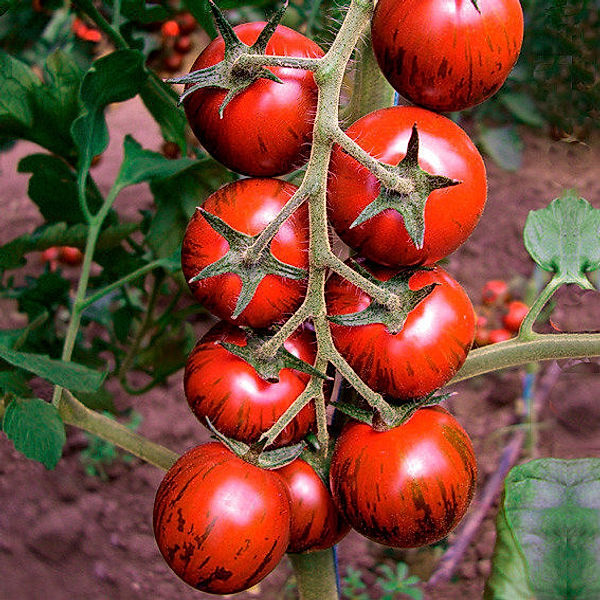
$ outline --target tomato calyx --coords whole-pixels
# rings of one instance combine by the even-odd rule
[[[383,289],[392,292],[396,298],[396,302],[391,306],[387,304],[381,304],[372,298],[368,307],[359,312],[328,316],[328,320],[338,325],[351,326],[359,326],[380,323],[385,325],[389,333],[396,334],[401,332],[408,316],[434,289],[437,283],[433,283],[417,290],[411,290],[409,286],[409,280],[418,269],[411,269],[403,270],[386,281],[381,281],[373,276],[370,272],[355,261],[353,267],[357,272]],[[424,267],[420,270],[429,270]]]
[[[297,280],[306,278],[307,274],[306,270],[280,261],[272,254],[269,243],[265,249],[256,254],[250,251],[260,234],[253,236],[243,233],[233,228],[220,218],[198,206],[198,209],[212,228],[224,238],[229,243],[229,250],[223,257],[207,266],[189,280],[189,284],[227,273],[237,274],[243,284],[232,315],[232,319],[236,319],[249,304],[263,278],[268,275],[274,275]]]
[[[260,350],[265,341],[268,339],[267,336],[247,331],[247,342],[245,346],[235,344],[221,341],[220,345],[233,354],[241,358],[253,367],[261,378],[270,383],[275,383],[279,381],[279,375],[281,370],[285,368],[289,368],[326,380],[332,379],[308,363],[295,356],[282,345],[273,356],[266,358],[260,357]]]
[[[224,111],[229,102],[253,83],[259,79],[268,79],[281,84],[283,81],[267,68],[259,65],[247,65],[241,66],[238,62],[240,57],[244,55],[265,55],[267,45],[281,20],[288,4],[286,0],[281,8],[271,16],[258,38],[250,47],[240,40],[233,28],[213,1],[209,0],[209,4],[217,27],[225,43],[224,59],[215,65],[195,71],[181,77],[168,79],[167,83],[182,83],[189,86],[179,98],[179,105],[188,96],[199,89],[207,87],[217,87],[228,91],[219,108],[219,115],[222,119]]]
[[[206,418],[207,425],[216,439],[223,443],[226,447],[240,458],[253,465],[264,469],[271,470],[282,467],[292,462],[302,454],[306,447],[306,443],[303,441],[293,445],[270,450],[264,450],[265,444],[263,440],[250,445],[244,443],[226,436],[217,430],[208,418]]]
[[[403,218],[406,231],[417,249],[422,249],[424,244],[425,230],[425,208],[427,200],[432,191],[457,185],[462,182],[440,175],[433,175],[422,169],[418,164],[419,142],[418,128],[415,122],[413,126],[405,157],[395,166],[382,163],[383,167],[392,174],[398,176],[400,181],[397,187],[387,187],[382,183],[379,195],[369,204],[363,210],[350,225],[350,230],[388,209],[396,210]],[[412,181],[412,189],[406,189],[405,179]]]

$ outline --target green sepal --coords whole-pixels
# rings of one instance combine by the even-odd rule
[[[478,6],[477,0],[471,0],[471,2],[479,14],[481,12]]]
[[[166,83],[173,83],[191,85],[182,94],[179,99],[179,105],[191,94],[199,89],[207,87],[214,87],[224,89],[227,93],[219,108],[219,117],[223,117],[224,110],[231,100],[259,79],[267,79],[280,83],[284,82],[267,68],[263,66],[241,68],[236,64],[241,55],[264,55],[268,42],[274,33],[283,16],[288,4],[287,0],[284,4],[269,20],[252,46],[248,46],[241,41],[218,7],[213,1],[209,0],[210,7],[217,27],[225,43],[224,59],[215,65],[195,71],[180,77],[168,79]]]
[[[426,396],[405,401],[403,401],[399,404],[394,404],[393,400],[391,401],[394,405],[394,409],[396,413],[396,419],[391,427],[398,427],[410,419],[414,414],[419,409],[431,406],[435,406],[446,400],[455,393],[447,393],[436,396],[434,391]]]
[[[260,348],[267,338],[261,335],[247,333],[247,342],[246,346],[241,346],[226,342],[219,342],[223,347],[233,354],[241,358],[255,369],[261,378],[271,383],[279,382],[279,374],[282,369],[287,368],[293,369],[325,380],[330,380],[330,377],[318,370],[308,363],[300,359],[295,356],[282,346],[278,350],[274,357],[267,359],[262,359],[258,358]]]
[[[356,420],[371,426],[373,425],[373,411],[368,409],[358,407],[351,403],[340,400],[331,404],[335,409]]]
[[[418,162],[419,140],[417,127],[414,123],[405,156],[396,166],[384,164],[384,168],[404,178],[411,178],[413,185],[413,190],[408,193],[402,192],[382,185],[378,197],[365,207],[349,227],[352,229],[388,209],[394,209],[402,216],[406,230],[417,249],[421,249],[424,243],[425,229],[425,208],[427,200],[432,191],[457,185],[461,182],[442,176],[432,175],[420,168]]]
[[[584,199],[577,196],[573,191],[564,191],[562,196],[552,201],[548,207],[530,212],[525,223],[524,238],[525,247],[535,262],[543,269],[554,273],[565,284],[576,284],[584,289],[595,289],[585,274],[600,268],[600,209],[595,209]]]
[[[409,315],[434,289],[437,283],[430,284],[418,290],[411,290],[409,286],[409,280],[416,270],[403,270],[387,281],[383,282],[375,278],[365,269],[358,264],[354,263],[355,270],[382,288],[391,292],[398,296],[400,300],[400,305],[398,309],[393,311],[387,306],[379,303],[372,299],[368,307],[358,312],[339,315],[328,315],[328,320],[336,324],[346,326],[358,326],[379,323],[384,324],[390,334],[396,334],[402,331],[405,322]]]
[[[189,280],[189,284],[227,273],[237,274],[240,278],[242,287],[232,315],[233,319],[237,318],[249,304],[263,278],[268,275],[275,275],[296,280],[307,278],[307,270],[281,262],[271,253],[270,244],[255,259],[249,260],[246,254],[260,234],[253,236],[245,234],[234,229],[223,220],[202,208],[198,208],[211,227],[229,243],[229,250],[224,256],[207,266]]]
[[[290,463],[301,455],[306,447],[306,443],[302,442],[289,446],[265,451],[262,444],[258,443],[251,446],[242,442],[229,438],[217,430],[207,417],[206,419],[207,425],[213,435],[231,451],[239,457],[254,465],[267,470],[277,469]]]

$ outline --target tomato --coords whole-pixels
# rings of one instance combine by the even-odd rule
[[[335,346],[360,377],[374,390],[397,399],[404,399],[424,396],[441,387],[450,380],[462,365],[473,342],[475,330],[475,315],[471,302],[461,286],[441,268],[436,267],[431,270],[419,270],[411,276],[409,282],[410,289],[417,290],[433,283],[437,284],[431,293],[410,312],[400,332],[392,334],[384,324],[379,323],[355,326],[349,326],[331,323],[331,332]],[[368,307],[371,301],[369,296],[338,275],[334,275],[328,280],[326,288],[327,311],[329,315],[349,314],[361,311]],[[388,281],[399,271],[367,263],[358,261],[380,281]]]
[[[153,520],[156,542],[169,567],[188,584],[202,591],[218,594],[236,593],[253,586],[271,572],[283,556],[289,542],[290,520],[289,498],[286,487],[277,475],[244,462],[219,443],[209,443],[194,448],[179,458],[167,473],[160,485],[155,499]]]
[[[498,329],[494,329],[489,331],[488,338],[490,344],[494,344],[512,339],[513,335],[510,331],[504,328],[500,328]]]
[[[512,301],[507,305],[508,311],[503,317],[502,321],[505,328],[511,332],[516,333],[519,331],[522,322],[529,311],[529,307],[524,303],[520,301]]]
[[[185,111],[192,130],[207,152],[227,167],[242,174],[257,176],[272,176],[288,173],[302,166],[308,158],[317,99],[317,89],[312,73],[301,69],[271,67],[270,70],[282,80],[283,84],[263,78],[256,81],[232,100],[225,108],[223,118],[219,118],[219,108],[227,92],[217,88],[201,88],[185,99]],[[321,57],[324,53],[315,43],[298,33],[280,24],[267,45],[265,54],[315,58]],[[224,55],[224,41],[220,36],[205,48],[193,64],[191,71],[207,68],[221,61]],[[265,25],[264,21],[239,25],[234,29],[241,41],[248,45],[254,44]]]
[[[523,38],[523,15],[519,0],[478,0],[476,8],[471,0],[448,0],[440,4],[439,0],[380,0],[377,4],[372,22],[373,47],[379,66],[390,83],[401,95],[417,104],[436,111],[457,111],[479,104],[496,92],[504,82],[518,58]]]
[[[197,23],[194,17],[190,12],[184,12],[178,15],[177,20],[182,34],[187,35],[193,32],[197,28]]]
[[[191,38],[187,34],[177,38],[174,44],[174,48],[178,53],[182,54],[186,54],[191,50],[192,44]]]
[[[335,545],[349,532],[350,528],[335,506],[328,487],[311,466],[299,458],[275,471],[286,483],[290,497],[291,523],[289,552],[295,553],[327,549]]]
[[[179,71],[181,69],[183,62],[183,55],[177,52],[173,52],[164,57],[163,64],[166,71],[174,73]]]
[[[225,435],[251,445],[273,425],[305,388],[310,378],[308,374],[287,368],[281,369],[278,382],[270,382],[261,378],[254,367],[222,346],[221,341],[241,346],[246,346],[246,334],[241,329],[222,322],[213,327],[198,343],[189,355],[185,368],[184,385],[187,401],[197,418],[206,426],[206,416],[216,428]],[[278,447],[299,442],[312,430],[315,422],[315,411],[313,403],[309,403],[283,431],[272,445]],[[313,364],[316,356],[316,342],[312,333],[305,329],[293,333],[284,345],[287,350],[305,362]]]
[[[175,37],[179,35],[180,31],[180,27],[178,23],[174,20],[167,20],[162,24],[161,29],[161,33],[165,38],[170,37]]]
[[[354,228],[349,227],[366,207],[377,198],[381,190],[381,184],[368,170],[336,146],[332,155],[328,188],[328,205],[330,221],[341,239],[360,254],[382,265],[397,266],[434,263],[457,249],[473,231],[484,208],[487,191],[485,167],[479,152],[464,131],[447,118],[422,109],[411,107],[393,107],[373,112],[355,122],[346,133],[373,156],[384,163],[396,165],[405,157],[413,123],[417,125],[419,140],[418,162],[421,168],[433,175],[443,176],[459,181],[459,185],[433,190],[428,196],[425,206],[425,232],[423,248],[418,250],[405,229],[403,218],[397,210],[388,208]]]
[[[353,421],[346,425],[336,443],[332,458],[330,474],[331,489],[335,503],[354,529],[369,539],[393,547],[417,547],[432,543],[445,537],[463,517],[473,496],[477,472],[476,461],[470,439],[456,419],[440,406],[419,409],[406,423],[387,431],[377,432],[366,424]]]
[[[508,284],[503,280],[488,280],[484,285],[482,292],[482,302],[487,305],[503,303],[508,300],[510,293]]]
[[[75,247],[68,246],[64,246],[60,248],[59,260],[64,264],[73,266],[77,266],[81,264],[83,260],[83,254],[79,248]]]
[[[293,313],[302,301],[306,288],[306,281],[292,279],[270,274],[263,278],[250,302],[237,319],[231,318],[242,287],[240,277],[232,273],[227,273],[189,284],[195,298],[218,317],[239,325],[260,328],[267,327]],[[291,184],[275,179],[243,179],[227,185],[218,190],[205,201],[203,208],[226,222],[237,231],[250,235],[259,234],[278,213],[297,188]],[[188,281],[206,267],[224,256],[229,248],[228,242],[212,228],[201,213],[196,211],[189,223],[183,239],[182,252],[182,267],[184,275]],[[308,265],[308,209],[304,204],[284,223],[271,243],[271,249],[275,257],[284,263],[306,269]]]

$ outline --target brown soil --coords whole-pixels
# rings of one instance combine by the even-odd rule
[[[140,461],[119,462],[108,468],[109,480],[105,482],[85,474],[78,455],[87,442],[82,432],[70,429],[63,459],[53,472],[20,456],[3,435],[0,440],[0,600],[72,599],[186,599],[211,597],[188,588],[170,572],[155,546],[151,528],[151,516],[155,490],[163,474]],[[448,268],[476,301],[485,280],[495,278],[511,280],[517,287],[532,273],[532,264],[523,247],[521,233],[528,210],[541,208],[567,188],[574,188],[596,206],[600,206],[600,145],[567,144],[527,135],[524,167],[517,173],[504,172],[488,161],[489,201],[481,222],[469,242],[449,259]],[[599,389],[598,369],[588,367],[585,373],[564,373],[540,410],[539,444],[532,454],[568,458],[600,455],[600,410],[597,400]],[[515,404],[521,389],[521,372],[515,371],[500,376],[481,378],[459,386],[449,404],[475,442],[480,470],[480,489],[494,470],[507,437],[502,428],[515,422]],[[132,400],[122,397],[144,416],[140,433],[179,452],[207,439],[207,433],[190,414],[183,396],[181,374],[171,377],[169,385]],[[339,546],[339,562],[342,575],[348,566],[362,570],[373,598],[377,598],[374,569],[392,556],[407,561],[414,572],[427,579],[444,547],[406,552],[391,552],[352,533]],[[38,149],[24,142],[0,157],[4,194],[0,243],[33,228],[41,219],[26,195],[27,176],[15,173],[18,158]],[[451,583],[438,586],[424,595],[429,599],[481,599],[494,542],[493,512],[486,519]],[[122,135],[132,133],[145,147],[159,149],[156,127],[134,100],[111,109],[109,117],[113,143],[94,173],[106,191],[121,159]],[[568,290],[561,293],[555,317],[557,325],[566,330],[599,329],[600,305],[597,295]],[[237,595],[239,599],[281,600],[292,570],[285,560],[257,589]],[[126,190],[119,199],[119,206],[133,212],[152,203],[149,191],[144,185]],[[3,326],[20,324],[12,306],[3,305],[0,317]],[[28,268],[34,272],[42,267],[32,259]]]

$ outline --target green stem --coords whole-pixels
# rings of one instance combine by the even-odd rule
[[[249,67],[266,66],[292,68],[314,71],[317,69],[320,63],[320,59],[316,58],[286,56],[243,54],[236,60],[236,65],[240,67]]]
[[[450,381],[448,385],[486,373],[507,368],[520,366],[528,363],[554,359],[579,358],[600,356],[600,334],[581,334],[533,334],[534,337],[525,340],[518,338],[476,349],[470,352],[463,366],[454,378]]]
[[[338,598],[337,584],[335,574],[335,564],[334,560],[333,549],[329,549],[315,552],[296,554],[287,554],[294,569],[298,586],[300,596],[300,600],[333,600]]]
[[[522,323],[519,332],[518,338],[523,340],[531,338],[536,335],[533,329],[533,325],[544,307],[558,289],[563,283],[562,279],[558,276],[554,276],[542,291],[535,301]]]
[[[114,28],[111,25],[96,8],[92,2],[88,0],[74,0],[74,4],[76,5],[92,19],[99,29],[105,33],[117,49],[125,49],[129,48],[129,45],[119,32]]]

